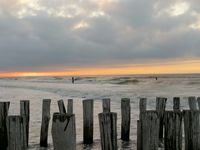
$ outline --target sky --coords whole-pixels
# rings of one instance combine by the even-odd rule
[[[200,0],[0,0],[0,76],[26,76],[49,75],[92,75],[121,74],[178,73],[200,73]]]

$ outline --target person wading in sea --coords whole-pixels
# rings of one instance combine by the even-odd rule
[[[74,77],[72,77],[72,83],[73,85],[75,80]]]

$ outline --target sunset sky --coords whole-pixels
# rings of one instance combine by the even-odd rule
[[[74,75],[97,75],[120,74],[147,74],[170,73],[200,73],[200,0],[115,0],[0,0],[0,76],[23,76]]]

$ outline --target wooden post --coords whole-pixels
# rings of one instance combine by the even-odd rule
[[[164,140],[165,150],[182,150],[182,113],[179,111],[166,111],[165,113],[164,120],[164,124],[165,132]]]
[[[109,98],[105,98],[104,100],[103,98],[103,103],[102,108],[103,106],[103,111],[104,113],[109,112],[110,112],[110,99]]]
[[[7,150],[25,150],[26,148],[26,143],[24,141],[25,136],[24,132],[23,123],[23,118],[20,116],[8,116],[7,119],[8,139],[8,145]]]
[[[176,111],[180,111],[180,97],[174,97],[173,100],[173,110]]]
[[[54,113],[53,115],[52,132],[52,136],[54,148],[56,150],[76,150],[76,137],[75,120],[75,116],[76,115],[72,114]]]
[[[142,113],[140,112],[146,111],[147,107],[147,99],[145,98],[140,98],[139,105],[139,113],[140,114]],[[139,116],[140,119],[140,115]]]
[[[100,132],[101,142],[101,149],[104,150],[117,150],[117,113],[110,112],[112,113],[101,113],[98,115],[99,119]]]
[[[93,142],[93,100],[91,99],[87,99],[89,100],[83,100],[83,143],[86,144],[92,144]]]
[[[142,143],[141,134],[141,113],[146,111],[147,109],[147,99],[145,98],[140,98],[139,103],[139,120],[137,120],[137,150],[142,150],[141,147],[141,141]]]
[[[137,120],[137,150],[142,150],[141,147],[141,120]]]
[[[58,100],[58,105],[60,114],[61,113],[65,113],[66,115],[66,109],[65,108],[64,101],[62,100]]]
[[[48,132],[50,117],[50,108],[51,100],[49,99],[45,99],[43,100],[42,111],[42,122],[41,126],[40,141],[40,146],[43,147],[47,147],[48,145]]]
[[[190,110],[198,110],[197,107],[197,102],[195,97],[193,96],[189,97],[188,96],[188,101]]]
[[[141,149],[144,150],[158,150],[159,140],[159,116],[157,111],[145,111],[141,113]]]
[[[10,102],[0,102],[0,150],[6,150],[6,149],[8,145],[7,136],[7,132],[6,119],[8,115],[9,105],[10,107]]]
[[[183,111],[184,123],[185,140],[185,150],[199,150],[200,148],[200,111],[193,111],[185,110]]]
[[[199,109],[200,111],[200,97],[197,98],[197,100]]]
[[[26,147],[28,147],[29,135],[29,128],[30,112],[30,101],[28,100],[21,100],[20,103],[20,114],[23,119],[24,134],[25,134],[24,140],[26,143],[25,142]]]
[[[167,98],[159,97],[157,97],[156,100],[156,110],[158,113],[159,118],[160,122],[159,129],[159,139],[162,143],[163,137],[163,128],[164,114],[166,106]]]
[[[124,141],[129,141],[130,137],[130,128],[131,112],[130,99],[128,98],[122,98],[121,103],[121,118],[122,116],[121,125],[121,139]]]
[[[73,99],[68,99],[67,112],[69,114],[73,114]]]

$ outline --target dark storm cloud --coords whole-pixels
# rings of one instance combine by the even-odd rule
[[[98,1],[70,1],[67,3],[64,1],[37,1],[31,5],[27,3],[23,3],[19,0],[13,0],[13,3],[5,2],[0,2],[0,71],[30,71],[34,69],[40,71],[42,67],[57,66],[75,66],[79,67],[83,66],[120,65],[131,63],[140,63],[144,62],[148,63],[152,60],[162,60],[190,57],[200,57],[200,9],[197,1],[171,1],[159,1],[139,0],[107,1],[101,3]],[[170,12],[174,5],[180,4],[185,2],[188,6],[188,9],[179,13],[174,15]],[[176,8],[180,12],[182,8]]]

